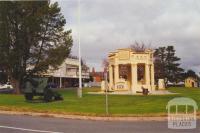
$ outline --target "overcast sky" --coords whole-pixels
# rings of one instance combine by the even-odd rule
[[[98,70],[102,70],[102,60],[107,57],[108,53],[117,49],[118,48],[126,48],[136,41],[140,42],[151,43],[152,47],[172,45],[176,48],[177,54],[181,59],[182,67],[186,69],[192,69],[200,73],[200,0],[147,0],[143,1],[139,0],[81,0],[81,25],[81,50],[83,58],[90,67],[94,67]],[[64,15],[67,21],[66,29],[72,29],[72,33],[74,41],[74,45],[72,51],[73,55],[78,55],[78,45],[77,41],[78,25],[78,0],[68,0],[64,1],[58,1]]]

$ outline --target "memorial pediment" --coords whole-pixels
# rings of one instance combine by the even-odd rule
[[[120,51],[118,54],[119,61],[120,60],[129,60],[130,58],[130,52],[128,51]]]

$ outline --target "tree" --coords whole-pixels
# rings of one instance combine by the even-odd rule
[[[186,72],[184,77],[186,78],[191,77],[199,79],[199,77],[196,73],[196,72],[190,69]]]
[[[154,60],[155,66],[155,71],[156,79],[162,78],[167,80],[165,80],[166,84],[166,86],[168,81],[169,81],[175,84],[181,81],[183,81],[183,74],[184,70],[180,67],[180,62],[179,64],[180,59],[175,54],[176,51],[175,51],[173,46],[169,46],[165,47],[160,47],[154,51],[156,52],[154,54],[155,62]]]
[[[102,65],[103,69],[108,69],[109,63],[107,58],[104,58],[102,62]]]
[[[64,31],[64,27],[66,23],[64,16],[60,13],[60,9],[57,2],[50,4],[50,1],[46,0],[47,1],[10,1],[0,2],[0,66],[3,67],[10,78],[12,84],[18,93],[20,92],[20,88],[26,75],[31,75],[40,74],[47,71],[50,67],[56,69],[70,53],[72,44],[71,30]]]
[[[159,78],[162,79],[164,79],[166,76],[165,62],[166,56],[166,48],[164,47],[159,47],[159,48],[155,50],[154,55],[155,73],[155,78],[157,82]]]
[[[130,45],[130,48],[135,51],[138,52],[143,52],[147,49],[152,49],[151,44],[146,45],[146,44],[142,42],[140,43],[136,41],[134,43]]]

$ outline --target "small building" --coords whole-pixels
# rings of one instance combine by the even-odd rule
[[[197,79],[192,77],[189,77],[185,79],[185,87],[198,87],[198,80]]]
[[[153,55],[153,51],[148,49],[142,52],[139,52],[129,48],[125,48],[127,49],[119,49],[114,52],[110,52],[108,57],[109,67],[109,89],[115,91],[131,91],[132,93],[141,92],[142,88],[147,88],[150,92],[155,90],[154,70]]]
[[[92,67],[92,72],[90,72],[90,76],[92,77],[93,82],[101,82],[104,78],[104,73],[102,72],[96,72],[94,67],[93,69]]]

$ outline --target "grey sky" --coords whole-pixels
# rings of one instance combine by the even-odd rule
[[[116,50],[118,48],[125,48],[135,41],[142,41],[146,43],[150,43],[154,47],[172,45],[174,45],[177,51],[177,54],[181,59],[182,66],[186,69],[193,69],[199,73],[200,71],[200,4],[199,0],[146,0],[140,1],[142,0],[81,0],[81,40],[82,54],[87,63],[90,67],[94,67],[98,70],[102,70],[101,66],[103,58],[106,58],[108,52]],[[78,0],[68,0],[66,1],[58,1],[64,15],[67,21],[66,29],[72,29],[74,41],[73,54],[78,55],[77,36],[77,18]]]

